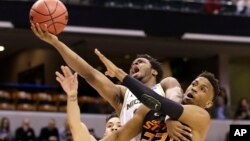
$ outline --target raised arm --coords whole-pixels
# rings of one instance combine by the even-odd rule
[[[149,88],[144,85],[139,81],[131,77],[121,69],[119,68],[109,60],[102,54],[96,49],[95,52],[99,58],[104,64],[106,66],[107,70],[105,74],[110,76],[111,77],[115,77],[119,80],[126,86],[127,86],[134,95],[146,106],[152,110],[161,111],[163,114],[168,115],[173,119],[178,119],[181,115],[183,112],[183,106],[180,104],[168,99],[169,98],[164,98]]]
[[[68,67],[64,66],[62,66],[61,69],[63,73],[62,75],[60,72],[56,72],[56,79],[60,84],[64,91],[66,92],[67,96],[67,117],[69,124],[70,128],[74,141],[82,141],[82,139],[86,140],[87,141],[94,141],[94,139],[90,133],[89,133],[88,129],[85,124],[82,123],[80,119],[80,110],[78,105],[77,96],[78,82],[77,77],[77,73],[72,74],[72,73]]]
[[[53,46],[60,54],[63,58],[64,60],[67,64],[69,66],[88,82],[92,87],[96,89],[99,94],[110,103],[117,112],[118,113],[120,113],[121,105],[122,102],[117,100],[121,99],[122,95],[124,90],[125,93],[125,88],[120,86],[116,85],[100,72],[87,63],[87,62],[73,51],[66,45],[62,42],[54,35],[49,33],[46,24],[45,27],[45,32],[42,31],[39,25],[39,24],[34,25],[33,23],[31,27],[31,28],[34,33],[37,37]]]
[[[191,105],[183,107],[182,105],[167,98],[164,98],[149,88],[144,85],[139,81],[131,77],[121,69],[119,68],[109,60],[102,54],[96,49],[95,52],[99,59],[103,62],[107,69],[107,72],[104,74],[114,77],[118,78],[126,87],[130,89],[137,98],[144,104],[148,107],[153,110],[160,111],[162,113],[171,117],[171,119],[177,120],[179,119],[180,121],[190,125],[190,123],[188,120],[189,118],[198,119],[194,117],[199,117],[205,118],[205,120],[209,119],[208,113],[203,109],[197,106]],[[193,112],[197,110],[199,112]],[[197,123],[196,121],[194,124]]]
[[[130,120],[123,126],[117,131],[116,131],[109,135],[105,137],[102,141],[128,141],[130,140],[140,133],[142,129],[143,123],[144,118],[149,111],[151,109],[149,109],[143,105],[141,105],[137,110],[134,115],[132,119]]]

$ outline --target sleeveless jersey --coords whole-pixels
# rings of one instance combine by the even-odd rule
[[[134,115],[135,112],[140,105],[141,103],[132,92],[128,89],[127,89],[125,94],[124,97],[123,106],[121,111],[120,116],[121,125],[123,125],[127,123]],[[153,90],[160,95],[164,96],[165,98],[165,92],[164,92],[162,87],[161,84],[157,84],[151,89]],[[140,139],[140,135],[138,135],[138,136],[134,138],[131,140],[129,141],[139,141]]]
[[[141,141],[174,141],[168,136],[167,132],[167,128],[165,124],[165,115],[162,114],[158,112],[151,110],[147,113],[147,114],[144,119],[143,126],[141,134]]]

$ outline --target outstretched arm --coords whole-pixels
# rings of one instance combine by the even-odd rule
[[[107,69],[107,72],[104,74],[114,77],[118,78],[124,85],[128,87],[133,94],[144,104],[151,109],[159,111],[161,111],[163,114],[168,115],[173,119],[178,119],[181,115],[183,112],[183,106],[180,104],[166,98],[164,98],[149,88],[144,85],[139,81],[131,77],[121,69],[119,68],[115,65],[102,54],[96,49],[95,52],[98,56],[101,61],[103,62]]]
[[[123,91],[125,92],[125,88],[120,86],[116,85],[100,72],[91,66],[82,58],[69,48],[69,47],[59,40],[58,40],[57,36],[53,35],[48,32],[47,25],[45,25],[45,32],[42,31],[39,25],[39,24],[34,25],[33,23],[31,27],[31,28],[34,33],[37,37],[53,46],[60,54],[63,58],[66,63],[75,71],[89,83],[92,87],[96,89],[99,94],[110,103],[117,112],[118,113],[120,113],[121,108],[122,104],[121,105],[122,101],[119,101],[120,97],[122,97]]]
[[[78,82],[77,77],[77,73],[72,74],[71,70],[67,67],[66,66],[62,66],[61,69],[63,73],[62,75],[60,72],[56,72],[56,79],[60,84],[64,91],[66,92],[67,96],[67,117],[69,124],[70,128],[74,141],[82,141],[82,139],[86,140],[87,141],[94,141],[92,136],[89,132],[88,129],[85,124],[82,123],[80,119],[80,110],[78,105],[77,96]]]
[[[192,105],[183,106],[182,105],[171,100],[167,98],[164,98],[149,88],[144,85],[139,81],[131,77],[121,69],[119,68],[109,60],[102,54],[96,49],[95,52],[99,59],[103,62],[107,69],[107,72],[104,74],[114,77],[118,78],[125,86],[129,88],[138,99],[144,104],[151,109],[158,111],[162,113],[171,117],[171,119],[176,120],[180,119],[181,122],[183,122],[191,127],[190,124],[191,119],[197,120],[197,118],[194,118],[199,116],[202,118],[199,118],[209,122],[209,118],[210,119],[208,114],[205,110],[200,107]],[[197,123],[196,121],[195,124]]]

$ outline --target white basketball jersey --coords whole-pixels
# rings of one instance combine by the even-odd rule
[[[128,89],[127,89],[124,97],[123,106],[121,111],[120,116],[121,125],[123,125],[127,123],[134,115],[134,113],[141,104],[141,103],[132,92]],[[156,84],[152,89],[153,90],[160,95],[164,96],[165,98],[165,91],[164,93],[163,89],[160,84]],[[131,140],[129,141],[139,141],[141,136],[140,134]]]

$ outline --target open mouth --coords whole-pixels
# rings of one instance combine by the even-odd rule
[[[139,68],[135,66],[134,68],[133,66],[132,74],[134,74],[138,72],[139,72]]]
[[[194,96],[190,93],[188,93],[187,96],[189,98],[194,98]]]

